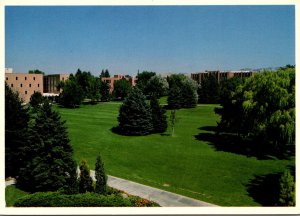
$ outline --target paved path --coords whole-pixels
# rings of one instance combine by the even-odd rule
[[[200,207],[210,207],[217,206],[212,204],[201,201],[183,196],[173,193],[165,191],[144,185],[112,176],[108,176],[108,180],[107,182],[108,186],[124,191],[129,194],[141,197],[155,202],[164,207],[193,207],[191,206]],[[95,172],[91,170],[91,175],[94,181],[95,179]]]
[[[108,176],[108,180],[107,182],[108,186],[112,187],[125,192],[129,194],[137,196],[153,201],[157,203],[163,207],[210,207],[217,206],[212,204],[197,200],[173,193],[165,191],[144,185],[123,179],[112,176]],[[15,182],[14,180],[10,180],[5,182],[6,186],[14,184]],[[91,170],[91,176],[95,182],[95,171]]]

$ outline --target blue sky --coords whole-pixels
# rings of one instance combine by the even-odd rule
[[[98,75],[103,68],[108,68],[111,74],[121,73],[134,75],[139,71],[148,70],[158,72],[164,72],[187,73],[208,70],[237,70],[243,68],[254,68],[283,66],[287,64],[295,64],[295,6],[117,6],[77,6],[55,7],[5,6],[5,67],[11,67],[16,72],[27,72],[31,69],[40,69],[48,74],[55,73],[74,73],[79,68]]]

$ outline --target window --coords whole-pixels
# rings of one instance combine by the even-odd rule
[[[25,80],[27,80],[27,77],[25,77]]]
[[[8,77],[6,77],[6,80],[8,80]]]
[[[22,84],[20,84],[20,87],[22,87]]]
[[[39,83],[38,86],[39,88]]]
[[[35,80],[35,77],[33,77],[33,80]]]
[[[31,87],[31,84],[29,84],[29,87]]]
[[[16,77],[16,80],[18,80],[18,77]]]
[[[11,87],[13,87],[13,84],[11,84]]]
[[[27,94],[27,91],[25,91],[25,94]]]

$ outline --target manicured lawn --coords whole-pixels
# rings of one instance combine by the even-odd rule
[[[120,102],[110,102],[93,105],[83,105],[77,109],[68,109],[55,107],[61,114],[63,119],[67,121],[67,125],[71,142],[74,148],[74,157],[78,163],[83,159],[87,160],[93,170],[97,154],[101,153],[108,174],[166,190],[222,206],[258,206],[264,203],[259,198],[261,184],[265,177],[282,172],[287,166],[294,166],[294,160],[279,160],[275,159],[259,160],[254,157],[222,151],[217,151],[212,144],[197,138],[200,133],[214,133],[208,130],[209,126],[215,126],[219,117],[214,114],[214,105],[200,105],[193,109],[182,109],[176,112],[175,136],[170,136],[171,128],[164,135],[156,134],[140,137],[128,137],[115,134],[110,130],[118,124],[117,119]]]

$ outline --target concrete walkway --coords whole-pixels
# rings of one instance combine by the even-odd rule
[[[165,191],[151,187],[137,183],[112,176],[108,176],[108,180],[107,182],[108,186],[121,190],[129,194],[137,196],[153,201],[157,203],[163,207],[196,207],[217,207],[215,205],[187,197],[173,193]],[[95,181],[95,172],[91,170],[91,176]]]
[[[132,195],[147,199],[153,201],[157,203],[163,207],[217,207],[215,205],[187,197],[173,193],[165,191],[151,187],[134,182],[119,178],[112,176],[108,176],[107,184],[111,187],[125,192]],[[15,184],[15,180],[10,180],[5,182],[6,186],[10,185]],[[91,170],[91,176],[95,182],[95,171]]]

